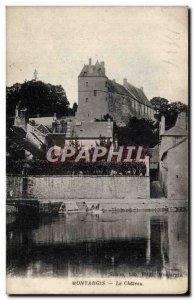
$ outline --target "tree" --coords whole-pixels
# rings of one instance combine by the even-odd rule
[[[165,111],[167,109],[169,101],[167,99],[159,97],[155,97],[149,101],[151,102],[151,103],[155,109],[156,110]]]
[[[158,123],[148,119],[138,119],[134,117],[130,119],[129,120],[128,124],[124,127],[119,127],[115,125],[115,132],[118,140],[118,144],[121,145],[140,145],[148,147],[154,147],[159,141],[159,128]]]
[[[95,121],[98,122],[107,122],[108,120],[113,121],[113,117],[109,114],[108,113],[101,118],[102,119],[97,119],[96,117]]]
[[[180,112],[184,112],[188,113],[188,106],[179,101],[174,102],[170,103],[169,102],[167,99],[159,97],[154,97],[150,102],[154,107],[156,111],[155,116],[159,123],[161,120],[161,116],[165,116],[165,119],[166,129],[169,129],[175,125],[177,118],[177,117]]]
[[[16,105],[20,104],[19,105],[19,109],[26,107],[29,112],[29,116],[33,116],[38,113],[42,116],[52,115],[56,112],[58,116],[68,115],[69,102],[66,96],[66,93],[61,85],[57,85],[47,84],[41,81],[31,80],[21,84],[17,83],[10,87],[7,87],[6,91],[7,109],[7,116],[15,116],[15,111]]]

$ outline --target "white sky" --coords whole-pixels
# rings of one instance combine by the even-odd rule
[[[97,60],[105,61],[106,75],[111,79],[115,78],[118,83],[122,83],[124,76],[132,84],[138,87],[143,87],[145,93],[149,99],[155,96],[164,97],[171,101],[181,101],[187,104],[188,98],[188,58],[187,7],[145,7],[91,7],[8,7],[7,12],[7,85],[9,86],[17,82],[22,82],[26,79],[31,80],[34,69],[38,69],[38,76],[40,80],[54,84],[61,84],[66,91],[70,103],[77,101],[77,78],[84,64],[87,64],[90,56],[94,64]]]

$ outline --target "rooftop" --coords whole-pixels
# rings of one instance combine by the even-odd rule
[[[83,138],[97,138],[97,139],[101,136],[107,138],[112,138],[113,134],[113,122],[102,122],[98,121],[100,122],[89,122],[69,123],[70,129],[70,134],[72,137]]]
[[[92,65],[92,61],[93,60],[89,59],[89,63],[88,65],[84,65],[80,74],[79,77],[105,77],[107,78],[108,86],[108,91],[114,93],[115,93],[126,96],[135,100],[142,104],[143,104],[151,108],[153,108],[152,104],[150,102],[143,91],[143,88],[138,88],[127,82],[127,79],[124,79],[124,81],[123,85],[116,83],[116,81],[108,79],[105,74],[105,66],[104,62],[96,62],[95,65]]]

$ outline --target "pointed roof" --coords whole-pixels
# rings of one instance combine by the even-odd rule
[[[165,132],[160,136],[186,136],[188,135],[187,128],[187,118],[186,113],[183,112],[179,114],[177,118],[175,126],[169,129],[170,130],[165,130]]]
[[[188,135],[187,131],[186,130],[179,127],[175,125],[175,126],[170,129],[165,131],[161,136],[184,136]]]
[[[137,88],[132,85],[128,83],[128,88],[124,87],[123,85],[119,84],[112,80],[107,79],[108,83],[109,91],[113,93],[116,93],[122,95],[127,96],[145,105],[151,107],[149,108],[153,108],[153,107],[150,102],[147,98],[142,90]]]
[[[107,80],[108,84],[108,88],[109,92],[116,93],[122,95],[129,96],[129,94],[127,90],[122,85],[115,82],[115,81],[107,79],[109,80]]]
[[[172,149],[173,149],[180,145],[188,140],[188,137],[186,137],[184,138],[174,145],[169,148],[162,154],[161,161],[165,158],[164,157],[168,152],[169,151]]]
[[[113,134],[113,122],[110,122],[101,121],[97,122],[87,122],[73,123],[73,122],[69,124],[71,133],[71,137],[73,132],[75,135],[75,137],[82,139],[97,139],[101,136],[105,137],[106,138],[112,138]]]
[[[104,62],[99,63],[98,59],[94,65],[91,64],[91,58],[89,61],[89,65],[84,65],[80,74],[79,77],[106,77],[108,83],[109,92],[116,93],[118,94],[127,96],[139,102],[140,103],[145,105],[153,109],[153,107],[149,100],[148,100],[146,96],[141,88],[140,89],[134,86],[126,81],[126,82],[124,86],[115,82],[116,81],[110,80],[108,79],[105,74]]]
[[[101,65],[100,65],[98,60],[97,59],[95,66],[97,67],[101,67]]]
[[[103,76],[104,78],[105,74],[105,70],[104,66],[99,63],[98,60],[97,60],[95,65],[84,65],[81,72],[80,73],[79,77],[88,77],[86,76],[91,77],[89,76],[95,77],[99,77]]]
[[[125,87],[131,96],[136,100],[141,103],[145,105],[151,107],[149,108],[153,108],[152,104],[150,102],[144,93],[142,89],[138,88],[127,82],[126,81]]]

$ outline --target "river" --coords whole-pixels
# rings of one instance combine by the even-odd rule
[[[90,276],[101,277],[119,276],[156,277],[181,277],[187,275],[188,256],[187,249],[188,225],[186,212],[110,212],[106,211],[100,215],[94,215],[83,213],[79,213],[49,217],[38,217],[35,219],[27,219],[11,215],[7,215],[7,272],[8,276],[29,276],[35,277],[39,276],[62,277],[86,277]]]

